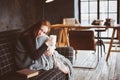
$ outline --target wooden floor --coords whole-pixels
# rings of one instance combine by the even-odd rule
[[[102,57],[99,58],[99,60],[98,65],[97,62],[98,61],[97,58],[98,60],[97,55],[97,50],[95,54],[93,54],[93,52],[86,51],[88,52],[82,51],[78,51],[77,58],[76,60],[74,57],[74,65],[73,63],[74,69],[74,80],[120,80],[120,54],[119,54],[120,52],[111,52],[111,54],[107,63],[105,60],[105,56],[107,55],[103,52],[101,53],[103,53]],[[112,49],[116,50],[120,50],[120,47],[113,47]],[[78,68],[81,67],[91,67],[95,69]],[[109,44],[107,44],[105,45],[106,49],[106,53],[108,50],[108,48]],[[97,64],[97,66],[95,65]]]

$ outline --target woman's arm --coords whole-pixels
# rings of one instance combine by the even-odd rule
[[[29,36],[28,35],[26,36],[20,36],[20,38],[19,38],[23,46],[26,51],[26,55],[28,52],[28,54],[33,60],[35,57],[36,50],[35,47],[35,43],[33,39]]]

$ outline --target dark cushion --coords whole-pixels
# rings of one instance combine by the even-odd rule
[[[67,76],[67,75],[63,73],[56,68],[54,69],[52,69],[48,71],[40,70],[39,75],[31,78],[27,79],[24,77],[22,77],[18,75],[14,72],[15,73],[12,73],[2,76],[0,80],[66,80],[69,78],[65,76]]]
[[[13,46],[14,48],[13,44],[16,40],[16,38],[17,34],[18,34],[16,30],[14,31],[13,29],[12,31],[8,31],[0,32],[0,76],[1,76],[9,72],[14,71],[16,66],[15,65],[13,54],[14,53]]]
[[[56,49],[59,53],[63,55],[71,61],[72,64],[73,62],[73,48],[71,47],[57,47]]]

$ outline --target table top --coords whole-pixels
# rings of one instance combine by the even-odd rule
[[[52,28],[120,28],[120,24],[118,24],[110,26],[100,25],[96,25],[84,24],[79,24],[71,25],[59,24],[54,24],[53,26],[52,24]]]

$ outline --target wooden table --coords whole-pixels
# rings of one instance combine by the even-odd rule
[[[120,28],[120,24],[115,25],[111,26],[97,25],[84,25],[80,24],[70,25],[58,24],[54,24],[56,25],[52,25],[52,28],[61,28],[62,30],[60,34],[64,34],[64,38],[66,45],[69,46],[69,43],[68,34],[67,30],[72,29],[85,29],[98,28],[109,28],[113,29],[113,30],[110,43],[109,47],[106,58],[106,60],[107,62],[110,55],[110,53],[112,46],[115,34],[116,31],[117,33],[117,29]],[[59,41],[63,38],[61,35],[59,38],[60,40]]]

